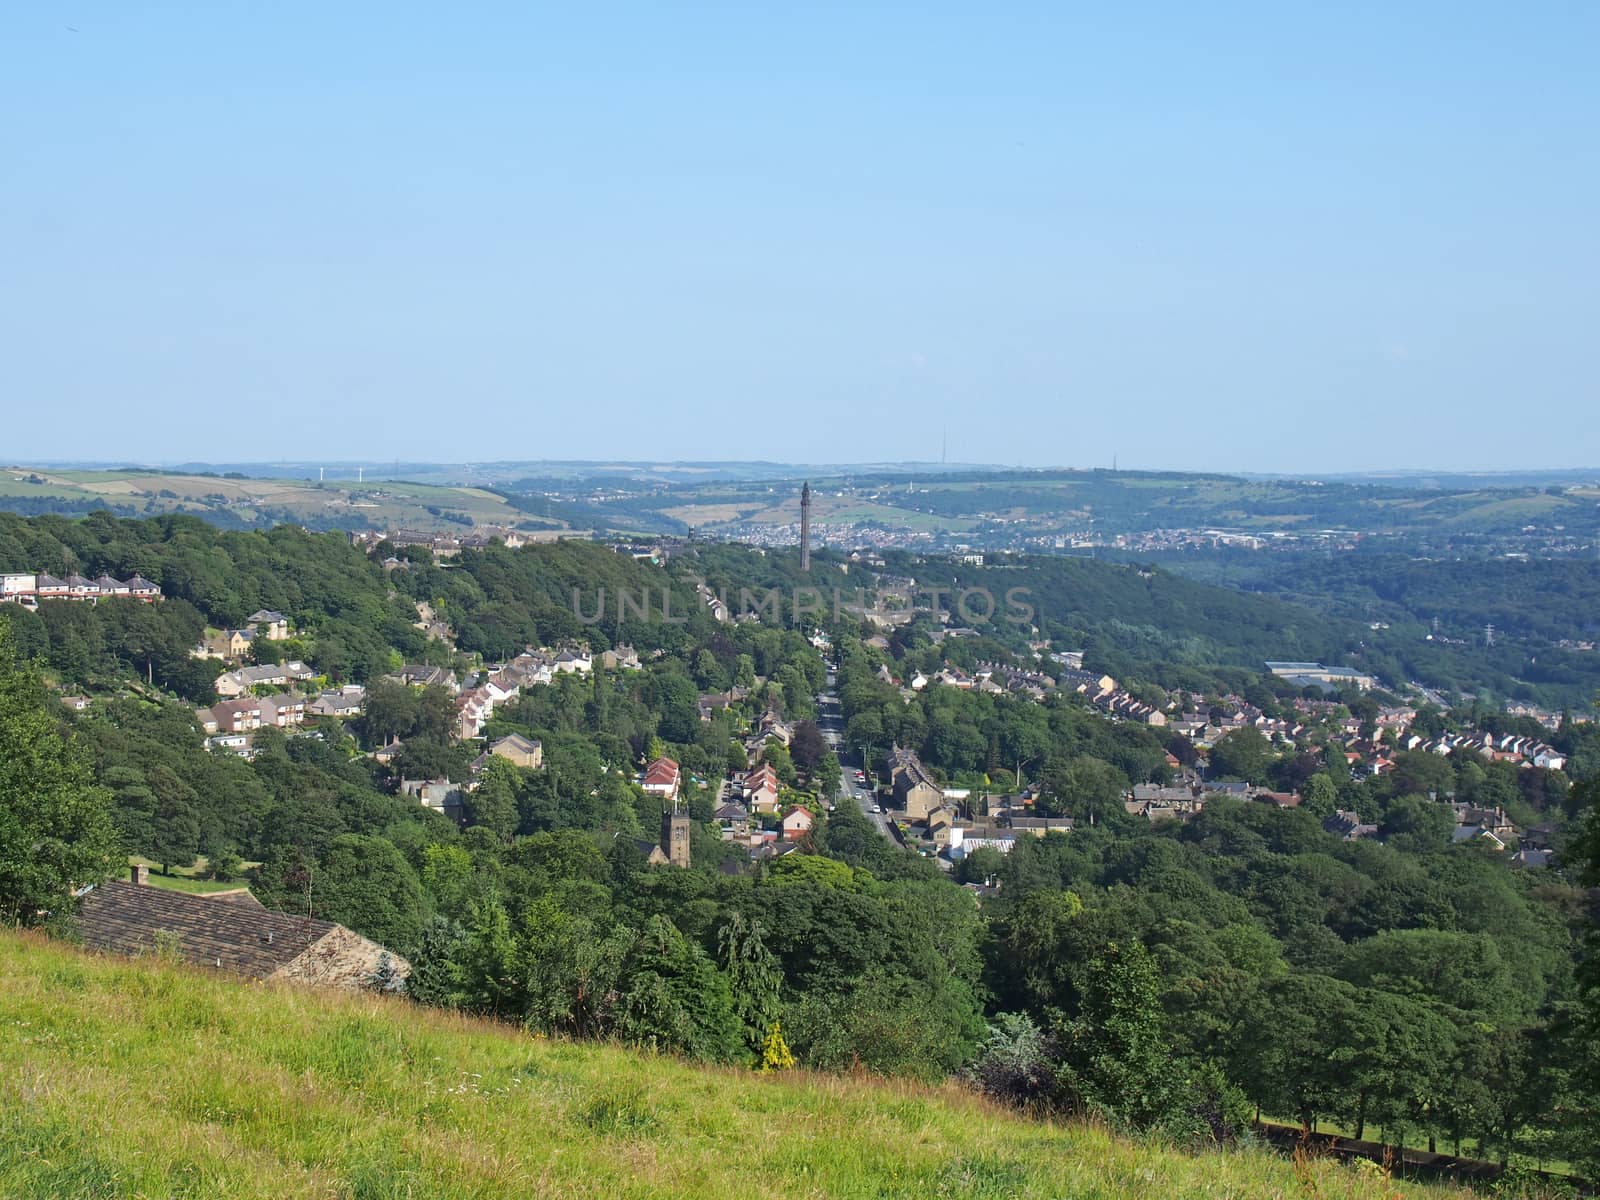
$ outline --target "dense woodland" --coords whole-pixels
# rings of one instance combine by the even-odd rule
[[[1565,705],[1587,708],[1600,690],[1600,652],[1579,649],[1576,644],[1600,639],[1600,563],[1592,560],[1489,558],[1480,555],[1428,559],[1380,551],[1329,555],[1219,551],[1140,556],[1189,578],[1280,599],[1339,619],[1386,627],[1363,631],[1361,661],[1389,680],[1416,678],[1453,692],[1485,692],[1488,698],[1537,701],[1558,709]],[[1486,645],[1485,627],[1494,626],[1495,645]]]
[[[915,623],[875,650],[859,626],[830,624],[850,747],[876,759],[893,742],[916,749],[939,776],[994,791],[1030,784],[1040,810],[1075,816],[1074,833],[1023,840],[1009,856],[978,850],[951,875],[885,839],[849,805],[820,817],[802,852],[758,865],[714,834],[707,783],[746,763],[738,734],[767,707],[803,724],[823,683],[823,659],[794,628],[716,624],[694,602],[693,579],[754,587],[790,583],[795,564],[730,548],[703,549],[663,569],[583,543],[465,553],[451,565],[388,570],[338,537],[298,532],[220,533],[185,517],[126,523],[97,513],[83,520],[0,518],[0,567],[147,575],[168,595],[159,606],[49,604],[0,616],[0,918],[31,922],[66,913],[66,890],[130,854],[247,879],[266,904],[348,923],[412,961],[411,995],[566,1036],[612,1038],[718,1062],[862,1069],[934,1079],[959,1074],[1004,1100],[1205,1140],[1234,1137],[1260,1114],[1481,1153],[1597,1164],[1600,1031],[1590,957],[1600,751],[1584,726],[1562,731],[1572,775],[1405,755],[1391,775],[1357,783],[1328,755],[1289,752],[1233,735],[1213,751],[1214,772],[1305,791],[1302,810],[1223,800],[1189,824],[1152,826],[1119,804],[1128,783],[1161,779],[1193,750],[1142,726],[1109,722],[1072,695],[1033,701],[934,687],[910,701],[877,677],[952,655],[1013,653],[1013,634],[936,645]],[[1283,637],[1313,658],[1330,626],[1277,626],[1304,609],[1114,567],[1065,563],[1025,576],[1019,565],[983,577],[1003,589],[1012,570],[1036,591],[1045,633],[1077,634],[1130,685],[1211,694]],[[205,626],[236,623],[260,606],[290,614],[299,640],[286,646],[328,676],[371,682],[366,716],[291,736],[260,734],[254,761],[205,752],[190,711],[210,687],[186,653]],[[392,791],[402,774],[463,778],[472,752],[448,737],[448,697],[375,682],[400,661],[490,659],[572,638],[639,648],[643,669],[563,677],[497,712],[490,736],[521,730],[544,743],[543,770],[491,763],[457,824]],[[1561,867],[1517,871],[1486,849],[1454,844],[1435,796],[1467,799],[1564,826]],[[638,842],[655,840],[662,806],[633,783],[640,763],[665,750],[686,767],[695,867],[648,868]],[[580,620],[570,590],[669,588],[687,621]],[[815,805],[837,776],[831,755],[775,755],[790,798]],[[1380,824],[1382,841],[1341,842],[1319,824],[1337,806]],[[413,622],[423,599],[457,631],[457,650],[426,640]],[[739,685],[749,697],[702,722],[696,696]],[[70,715],[45,682],[95,691],[89,711]],[[403,738],[402,758],[381,766],[362,752]],[[1250,674],[1263,704],[1288,700]]]

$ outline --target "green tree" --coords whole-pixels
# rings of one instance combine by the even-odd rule
[[[1320,1116],[1355,1110],[1347,1070],[1344,1032],[1352,1027],[1358,1009],[1357,990],[1348,983],[1315,973],[1286,976],[1264,990],[1242,1032],[1232,1075],[1242,1083],[1249,1098],[1268,1113],[1299,1116],[1304,1129],[1311,1130]]]
[[[1054,760],[1046,767],[1041,780],[1043,787],[1040,810],[1048,815],[1066,813],[1091,826],[1122,813],[1122,798],[1128,787],[1127,776],[1110,763],[1092,755],[1081,755],[1066,761]]]
[[[1150,1128],[1170,1121],[1181,1098],[1182,1077],[1174,1064],[1171,1043],[1165,1032],[1159,977],[1154,960],[1141,943],[1112,941],[1086,967],[1080,989],[1080,1012],[1067,1028],[1065,1062],[1070,1086],[1086,1106],[1134,1128]]]
[[[465,806],[469,823],[486,828],[502,841],[508,841],[516,831],[519,822],[518,793],[521,781],[518,767],[503,758],[492,755],[479,777],[476,787],[467,794]]]
[[[1423,750],[1411,750],[1395,755],[1395,766],[1388,777],[1396,794],[1434,795],[1441,800],[1453,793],[1457,776],[1450,763],[1441,757]]]
[[[198,853],[202,833],[196,793],[171,768],[158,764],[148,773],[149,786],[155,800],[148,844],[138,847],[160,864],[164,874],[169,874],[173,865],[190,866]]]
[[[111,869],[116,837],[110,814],[110,793],[94,783],[88,760],[79,743],[60,728],[59,708],[44,689],[36,672],[17,663],[8,619],[0,615],[0,922],[31,924],[69,909],[74,887],[99,882]]]
[[[1332,816],[1338,807],[1339,792],[1337,783],[1328,773],[1319,771],[1308,778],[1301,789],[1302,809],[1321,820]]]
[[[377,680],[368,687],[361,722],[368,744],[374,747],[380,746],[394,739],[409,736],[416,726],[418,707],[416,691],[403,683],[387,680]]]
[[[735,1013],[743,1029],[746,1043],[753,1054],[762,1055],[764,1043],[782,1011],[782,972],[776,958],[766,946],[760,923],[751,921],[736,909],[718,932],[718,943],[722,966],[731,991]]]
[[[466,1001],[466,984],[463,963],[467,946],[467,934],[460,924],[446,916],[436,915],[424,925],[418,948],[412,959],[412,972],[406,982],[406,994],[420,1003],[443,1007],[462,1007]]]
[[[1210,753],[1210,775],[1214,778],[1228,778],[1242,780],[1254,784],[1267,783],[1268,770],[1275,758],[1270,744],[1264,735],[1255,729],[1247,727],[1233,730],[1217,740]]]
[[[663,916],[650,918],[636,941],[627,964],[616,1014],[616,1032],[627,1040],[711,1061],[727,1061],[737,1057],[743,1039],[727,980],[700,948],[689,941]]]
[[[421,888],[411,865],[387,839],[376,835],[347,834],[336,837],[312,872],[310,894],[315,916],[342,924],[401,954],[409,955],[418,944],[426,912]]]
[[[1583,933],[1588,951],[1579,975],[1579,1006],[1571,1023],[1573,1035],[1567,1040],[1573,1048],[1574,1110],[1571,1121],[1573,1128],[1572,1144],[1579,1148],[1580,1163],[1593,1177],[1600,1172],[1600,919],[1591,907],[1589,920]],[[1582,880],[1588,887],[1600,887],[1600,777],[1573,789],[1572,803],[1584,816],[1580,834],[1574,841],[1574,857],[1581,865]]]

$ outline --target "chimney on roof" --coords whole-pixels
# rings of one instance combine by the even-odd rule
[[[148,884],[148,866],[142,864],[132,865],[130,872],[131,882],[134,885],[143,886]]]

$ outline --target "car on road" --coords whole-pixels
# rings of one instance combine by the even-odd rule
[[[871,809],[872,813],[877,814],[881,814],[883,810],[880,804],[872,804]]]

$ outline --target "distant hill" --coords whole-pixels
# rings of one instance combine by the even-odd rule
[[[1295,1164],[1264,1151],[1194,1156],[1113,1137],[1097,1127],[1032,1122],[981,1103],[953,1087],[932,1090],[859,1078],[696,1069],[675,1060],[605,1047],[532,1039],[507,1026],[464,1019],[394,1001],[258,986],[160,963],[95,957],[34,936],[0,933],[0,1098],[0,1193],[15,1200],[86,1196],[369,1197],[693,1197],[704,1200],[762,1197],[1039,1197],[1334,1196],[1356,1200],[1446,1194],[1317,1161]]]
[[[446,528],[522,522],[536,527],[672,535],[690,532],[781,545],[797,536],[799,484],[809,478],[813,487],[813,529],[819,544],[1062,551],[1085,546],[1115,546],[1118,538],[1223,532],[1237,539],[1349,547],[1362,537],[1399,549],[1589,554],[1600,531],[1600,489],[1589,472],[1291,478],[1152,471],[1028,470],[939,463],[823,465],[762,462],[676,463],[546,461],[475,464],[224,464],[211,467],[105,469],[13,466],[0,473],[0,507],[28,515],[108,507],[121,517],[189,511],[230,529],[292,522],[314,528]]]
[[[88,470],[11,467],[0,473],[0,509],[27,515],[50,513],[77,515],[104,507],[119,516],[133,517],[183,513],[199,516],[223,528],[262,528],[281,523],[300,524],[314,531],[337,529],[398,529],[463,531],[474,526],[526,524],[541,528],[567,529],[568,523],[557,517],[541,516],[535,519],[494,492],[475,487],[456,487],[400,480],[357,480],[354,468],[338,480],[250,477],[238,472],[188,473],[146,469]]]

